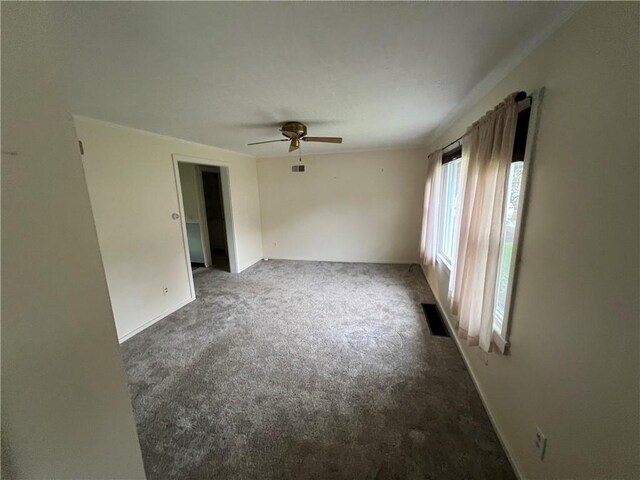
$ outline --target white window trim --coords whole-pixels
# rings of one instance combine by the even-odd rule
[[[442,245],[443,233],[442,222],[444,217],[443,213],[444,203],[441,197],[440,202],[438,216],[438,234],[436,254],[436,260],[447,272],[450,276],[453,265],[453,259],[445,252],[441,249]],[[445,176],[441,175],[441,185],[440,192],[443,196],[444,190],[443,186],[445,181]],[[452,218],[454,225],[452,225],[453,231],[454,233],[457,228],[457,223],[458,219]],[[461,185],[460,178],[460,170],[458,171],[457,188],[459,189]],[[459,161],[460,163],[459,169],[461,169],[462,156],[450,161],[452,162]],[[453,252],[457,251],[457,246],[453,245]],[[455,241],[455,234],[454,236],[454,243]]]
[[[494,343],[501,352],[505,353],[510,344],[509,339],[510,322],[516,289],[518,268],[520,263],[521,232],[526,221],[525,214],[527,208],[530,173],[534,156],[537,137],[539,110],[544,92],[544,87],[531,93],[531,110],[527,135],[527,142],[525,150],[520,194],[519,198],[516,224],[514,234],[513,248],[506,294],[504,311],[502,316],[501,329],[496,329],[497,325],[494,317],[492,338]]]
[[[442,266],[445,269],[450,273],[452,268],[452,261],[444,252],[440,251],[437,254],[437,260]]]

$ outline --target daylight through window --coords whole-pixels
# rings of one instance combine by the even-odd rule
[[[518,208],[522,181],[523,161],[511,163],[505,202],[504,219],[501,246],[500,259],[497,282],[495,307],[494,314],[494,330],[500,334],[505,314],[506,301],[510,279],[510,275],[514,240],[517,221]]]
[[[455,227],[458,216],[458,198],[460,179],[461,158],[459,157],[454,160],[445,163],[442,168],[442,185],[441,200],[440,223],[440,236],[438,244],[438,260],[449,269],[452,269],[454,250],[454,237]]]

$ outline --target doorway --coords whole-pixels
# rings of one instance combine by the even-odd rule
[[[200,167],[202,184],[202,190],[204,203],[205,217],[206,221],[204,223],[207,230],[209,241],[208,247],[211,260],[210,268],[230,272],[229,254],[227,242],[227,236],[225,220],[224,201],[222,190],[222,184],[220,171],[220,167]]]
[[[231,190],[229,176],[229,167],[222,162],[218,163],[210,160],[174,155],[173,157],[181,216],[184,241],[185,257],[191,283],[193,287],[193,273],[205,268],[234,273],[238,271],[236,255],[235,235],[231,204]]]

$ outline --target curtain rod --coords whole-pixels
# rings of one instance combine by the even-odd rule
[[[526,91],[519,91],[516,95],[515,100],[518,104],[523,103],[528,100],[531,101],[531,96],[527,96]],[[465,137],[467,133],[465,133],[445,146],[440,149],[444,153],[448,149],[461,141]]]

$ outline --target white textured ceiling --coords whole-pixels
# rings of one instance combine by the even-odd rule
[[[381,3],[357,2],[266,3],[233,2],[217,3],[177,2],[64,2],[52,6],[63,38],[66,84],[73,113],[257,156],[286,154],[286,143],[247,147],[248,142],[281,138],[277,128],[283,121],[298,120],[307,124],[311,136],[344,136],[343,145],[303,144],[304,153],[318,153],[422,145],[478,92],[478,84],[487,88],[576,8],[560,2]]]

